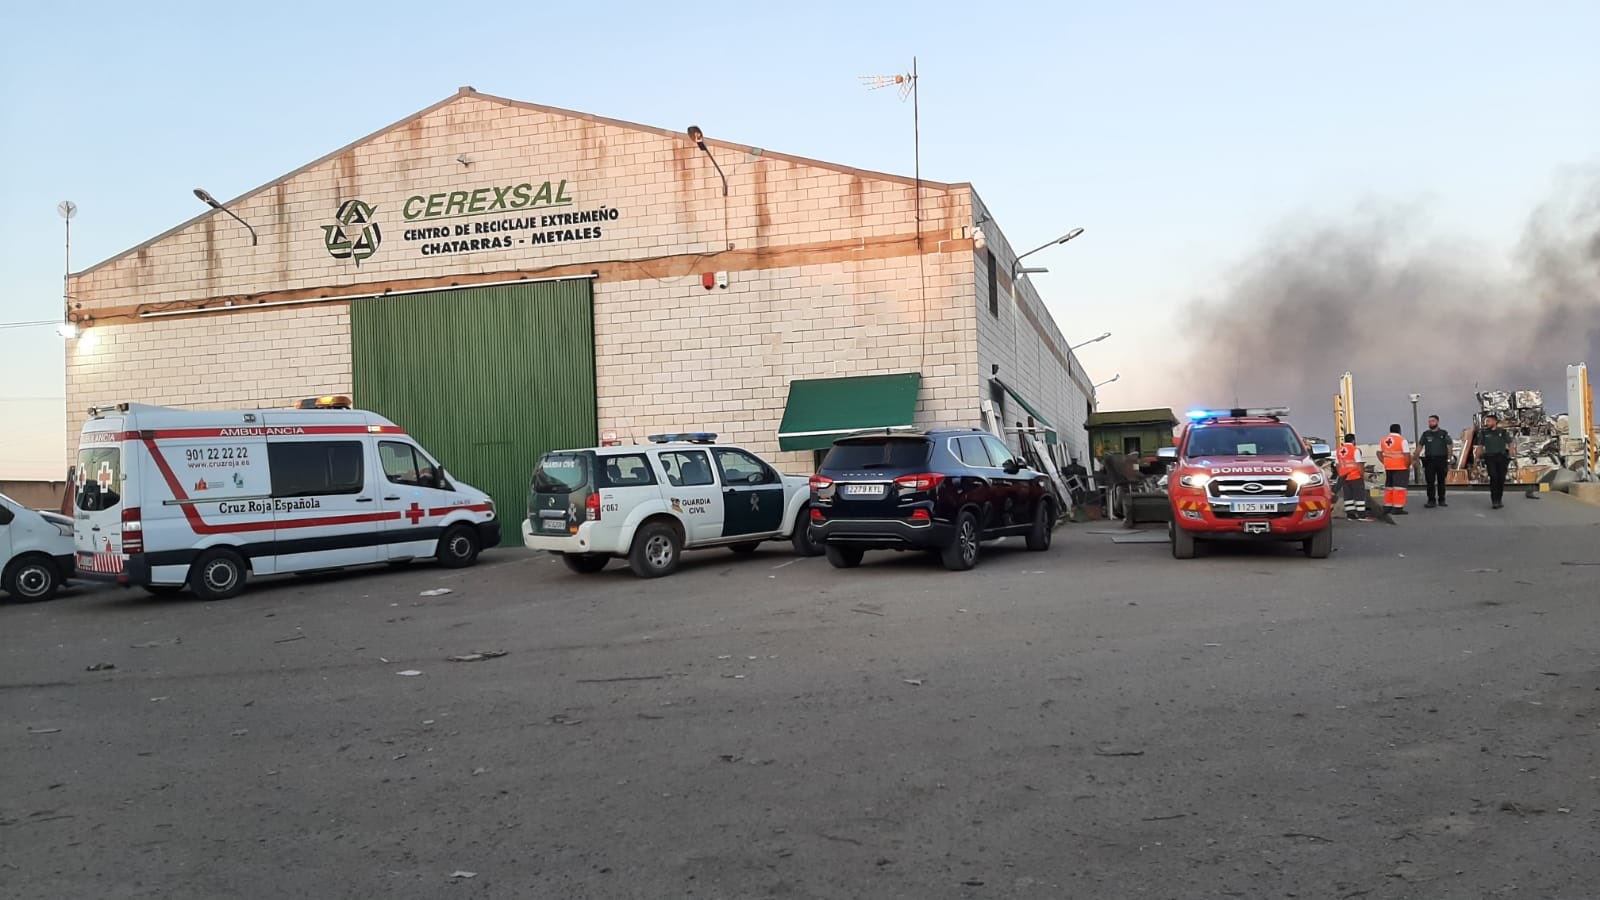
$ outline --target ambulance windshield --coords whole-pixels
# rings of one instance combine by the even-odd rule
[[[108,510],[117,505],[120,500],[120,490],[122,477],[120,461],[120,447],[81,448],[76,476],[78,484],[76,507],[82,511],[93,512]]]

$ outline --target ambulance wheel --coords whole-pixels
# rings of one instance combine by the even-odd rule
[[[42,555],[26,555],[13,560],[0,578],[0,586],[16,601],[29,603],[49,600],[55,595],[62,582],[59,570],[52,558]]]
[[[730,545],[730,549],[736,554],[743,555],[749,555],[755,553],[759,548],[759,542],[746,542],[737,544]]]
[[[1330,556],[1332,549],[1332,526],[1326,527],[1311,538],[1303,541],[1303,550],[1306,556],[1313,559],[1325,559]]]
[[[480,550],[478,537],[473,529],[463,524],[457,524],[448,529],[440,539],[436,553],[436,559],[440,565],[449,568],[461,568],[472,564],[476,559]]]
[[[597,554],[563,553],[562,559],[567,568],[576,573],[583,574],[593,574],[602,571],[610,563],[610,556]]]
[[[628,557],[630,567],[635,575],[642,578],[653,578],[668,575],[675,571],[680,562],[682,541],[677,532],[671,525],[661,521],[644,524],[636,534]]]
[[[1196,541],[1192,534],[1174,524],[1170,524],[1171,549],[1174,559],[1193,559],[1196,554]]]
[[[201,600],[212,601],[230,598],[239,594],[243,589],[247,574],[246,566],[242,558],[232,550],[221,548],[204,551],[191,567],[188,588]]]

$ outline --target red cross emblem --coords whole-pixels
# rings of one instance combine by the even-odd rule
[[[425,512],[417,503],[413,502],[408,509],[403,512],[403,515],[411,520],[411,524],[417,525],[426,514]]]
[[[103,490],[109,490],[114,482],[114,478],[109,463],[103,461],[96,478]]]

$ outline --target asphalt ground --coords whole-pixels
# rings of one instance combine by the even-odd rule
[[[774,545],[747,559],[718,550],[692,555],[676,576],[642,582],[617,565],[596,576],[571,575],[555,558],[502,547],[466,571],[424,567],[261,581],[238,599],[211,604],[84,586],[47,605],[0,605],[0,893],[11,897],[1062,898],[1596,898],[1600,889],[1600,510],[1557,495],[1492,511],[1484,494],[1459,494],[1445,510],[1416,509],[1396,525],[1340,523],[1333,558],[1308,561],[1295,547],[1219,548],[1194,561],[1173,561],[1165,544],[1116,544],[1106,525],[1068,525],[1047,554],[991,546],[974,572],[949,574],[923,555],[871,554],[862,569],[842,572]],[[471,663],[446,660],[479,650],[507,654]]]

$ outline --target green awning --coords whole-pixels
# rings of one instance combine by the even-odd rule
[[[1057,432],[1053,425],[1040,413],[1017,391],[1000,379],[994,377],[993,381],[1001,386],[1009,396],[1019,404],[1033,419],[1038,428],[1045,432],[1046,444],[1053,444],[1057,442]],[[1009,423],[1002,424],[1009,427]]]
[[[895,374],[800,380],[791,381],[783,418],[778,433],[780,449],[787,451],[824,449],[831,446],[835,439],[857,431],[880,428],[905,428],[912,425],[920,382],[920,373]]]

